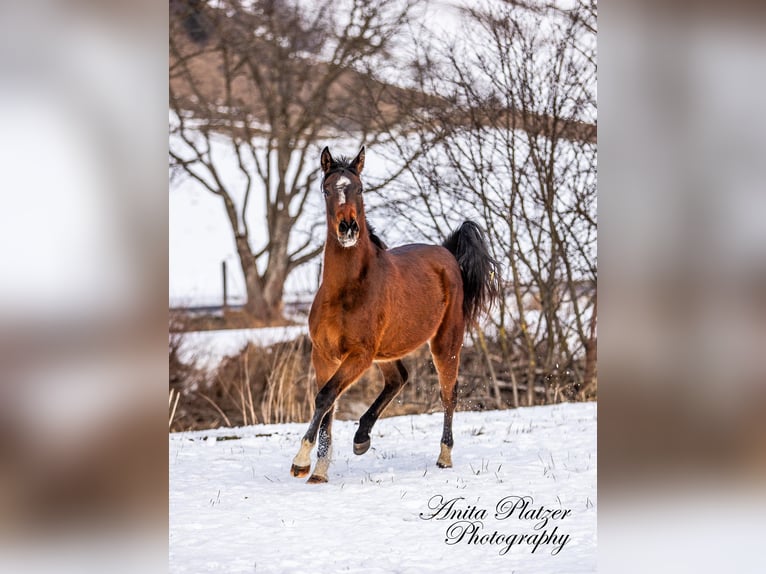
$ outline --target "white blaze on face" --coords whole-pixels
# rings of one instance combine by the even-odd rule
[[[336,182],[335,187],[338,194],[338,205],[344,205],[346,202],[346,195],[345,191],[347,187],[352,183],[346,176],[340,176]]]

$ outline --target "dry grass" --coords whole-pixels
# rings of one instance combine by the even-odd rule
[[[188,430],[212,428],[220,426],[234,426],[307,420],[313,406],[313,390],[309,387],[310,345],[307,337],[301,337],[293,341],[262,348],[248,344],[238,355],[225,358],[214,372],[209,373],[204,381],[192,378],[180,392],[181,396],[171,430]]]
[[[169,406],[170,410],[169,421],[169,429],[172,428],[172,424],[174,419],[179,400],[181,395],[174,389],[170,389],[169,398]]]
[[[316,384],[310,360],[311,344],[307,336],[263,348],[248,344],[238,355],[225,358],[214,372],[205,374],[194,365],[180,363],[177,352],[184,338],[181,333],[171,337],[171,393],[169,398],[171,431],[204,429],[228,426],[308,421],[312,413]],[[513,407],[513,383],[509,375],[511,365],[503,362],[493,341],[487,339],[481,348],[469,346],[463,349],[458,390],[458,410],[481,410]],[[403,360],[409,372],[409,382],[384,412],[383,416],[437,412],[442,410],[437,376],[427,344]],[[358,420],[383,388],[382,375],[374,366],[339,399],[335,417],[343,420]],[[594,389],[579,389],[564,377],[540,372],[532,383],[537,404],[576,400],[590,400],[596,397]],[[516,381],[518,395],[525,396],[527,381],[522,378]],[[493,365],[494,376],[489,376],[488,363]]]

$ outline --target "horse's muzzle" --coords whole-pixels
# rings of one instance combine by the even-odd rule
[[[357,243],[359,232],[359,227],[356,219],[352,218],[349,222],[343,219],[338,223],[338,240],[343,247],[352,247]]]

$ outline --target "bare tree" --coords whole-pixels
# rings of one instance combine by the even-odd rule
[[[297,232],[318,175],[316,167],[320,138],[346,137],[367,145],[392,139],[394,127],[403,125],[420,96],[415,92],[394,87],[376,77],[376,71],[383,68],[412,8],[410,0],[399,1],[379,0],[319,1],[310,8],[288,0],[172,0],[171,7],[170,53],[171,163],[172,175],[189,177],[222,201],[233,235],[247,293],[246,311],[258,320],[268,321],[281,317],[285,279],[292,270],[316,257],[323,247],[309,227]],[[257,208],[266,231],[251,229],[253,201],[260,203]],[[402,170],[419,150],[401,159]]]
[[[410,202],[417,201],[430,216],[423,234],[444,236],[455,223],[456,210],[461,217],[471,214],[482,221],[492,239],[493,255],[503,264],[506,295],[495,318],[492,338],[497,340],[500,358],[491,372],[494,387],[511,389],[514,404],[558,400],[558,393],[569,392],[580,397],[595,396],[596,294],[596,67],[595,56],[596,2],[584,1],[571,10],[511,0],[504,5],[465,10],[470,26],[467,36],[442,45],[432,67],[432,84],[452,103],[448,113],[434,118],[450,136],[413,166]],[[488,356],[485,338],[480,332],[477,342]]]

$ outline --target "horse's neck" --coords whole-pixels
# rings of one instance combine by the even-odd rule
[[[334,290],[340,290],[350,283],[357,282],[367,273],[371,259],[374,254],[374,248],[365,229],[359,236],[358,242],[354,247],[346,248],[339,245],[337,239],[333,236],[328,236],[324,255],[323,276],[322,280],[325,287]]]

